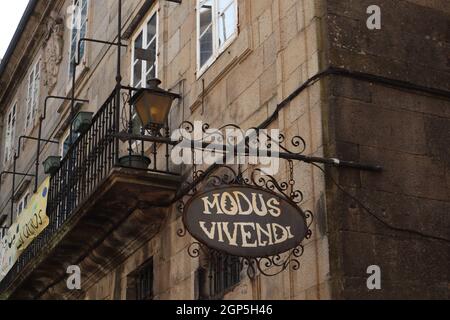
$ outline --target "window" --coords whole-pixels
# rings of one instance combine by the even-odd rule
[[[38,110],[39,100],[40,75],[40,60],[34,66],[28,77],[28,81],[27,104],[27,110],[25,126],[26,130],[34,128],[35,118],[36,114]]]
[[[70,56],[69,75],[72,76],[74,71],[73,68],[73,63],[77,57],[78,51],[78,46],[79,40],[86,37],[87,26],[88,0],[73,0],[73,13],[72,18],[71,37]],[[85,55],[85,40],[80,45],[80,59],[83,59]]]
[[[5,136],[4,159],[4,163],[7,164],[11,159],[13,155],[14,145],[15,142],[16,120],[17,104],[16,102],[11,108],[7,114],[6,119],[6,125],[5,123],[6,129]]]
[[[131,83],[133,87],[146,87],[147,81],[157,77],[157,71],[158,31],[158,16],[155,11],[144,24],[135,37],[133,38],[132,55]]]
[[[127,281],[127,300],[153,300],[153,281],[154,277],[153,258],[144,264],[134,272],[128,276]]]
[[[240,258],[220,253],[213,253],[208,259],[205,267],[201,267],[198,273],[199,293],[199,297],[201,300],[222,299],[227,292],[240,282],[240,275],[242,268]]]
[[[147,85],[147,81],[158,77],[158,72],[158,14],[154,9],[139,31],[133,39],[132,44],[131,78],[131,86],[138,88],[143,87],[144,89]],[[133,112],[132,119],[132,130],[134,134],[141,134],[141,124],[136,112]],[[131,147],[135,149],[141,144],[136,140]]]
[[[197,16],[198,44],[197,43],[198,68],[199,72],[204,71],[225,49],[231,42],[237,34],[237,23],[238,19],[237,12],[237,0],[198,0]]]
[[[23,196],[22,197],[18,203],[17,208],[17,216],[19,216],[26,208],[28,204],[29,197],[29,193],[28,192]]]
[[[70,149],[71,143],[72,142],[72,144],[77,140],[80,135],[79,133],[72,132],[72,140],[71,142],[70,139],[70,129],[63,137],[60,144],[60,155],[62,159],[66,156],[69,149]]]

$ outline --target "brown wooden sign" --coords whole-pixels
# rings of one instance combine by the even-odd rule
[[[237,185],[221,187],[194,196],[185,206],[183,220],[188,231],[197,240],[210,248],[228,253],[235,256],[255,258],[273,256],[293,249],[299,245],[307,234],[307,226],[304,213],[291,201],[273,192],[257,188]]]

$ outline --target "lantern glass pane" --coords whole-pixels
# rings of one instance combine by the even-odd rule
[[[163,125],[166,123],[167,119],[173,100],[172,96],[167,96],[158,94],[154,94],[150,92],[144,92],[140,98],[136,102],[136,110],[142,123],[145,127],[149,126],[153,124],[159,125]]]

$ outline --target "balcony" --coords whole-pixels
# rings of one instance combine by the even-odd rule
[[[36,299],[56,285],[65,283],[66,272],[68,265],[79,265],[83,273],[83,286],[88,286],[102,278],[113,263],[124,259],[133,252],[133,241],[137,238],[143,241],[147,241],[157,234],[168,213],[168,208],[153,207],[152,203],[168,199],[174,195],[180,184],[180,176],[172,171],[169,164],[170,147],[165,145],[158,147],[142,140],[135,144],[143,155],[145,149],[152,149],[150,169],[141,169],[121,166],[119,162],[120,156],[132,154],[132,142],[121,142],[115,134],[124,129],[121,124],[128,127],[128,119],[120,119],[121,114],[127,113],[124,106],[117,105],[116,92],[113,92],[94,117],[88,130],[79,137],[72,145],[57,171],[51,175],[47,211],[51,224],[34,240],[0,284],[0,297],[16,299]]]

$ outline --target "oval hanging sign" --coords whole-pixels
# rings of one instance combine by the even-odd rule
[[[232,186],[220,187],[194,196],[186,205],[184,209],[183,221],[190,234],[197,240],[210,248],[236,256],[254,258],[274,256],[296,248],[304,239],[308,231],[305,215],[294,203],[273,192],[253,187],[230,185]]]

